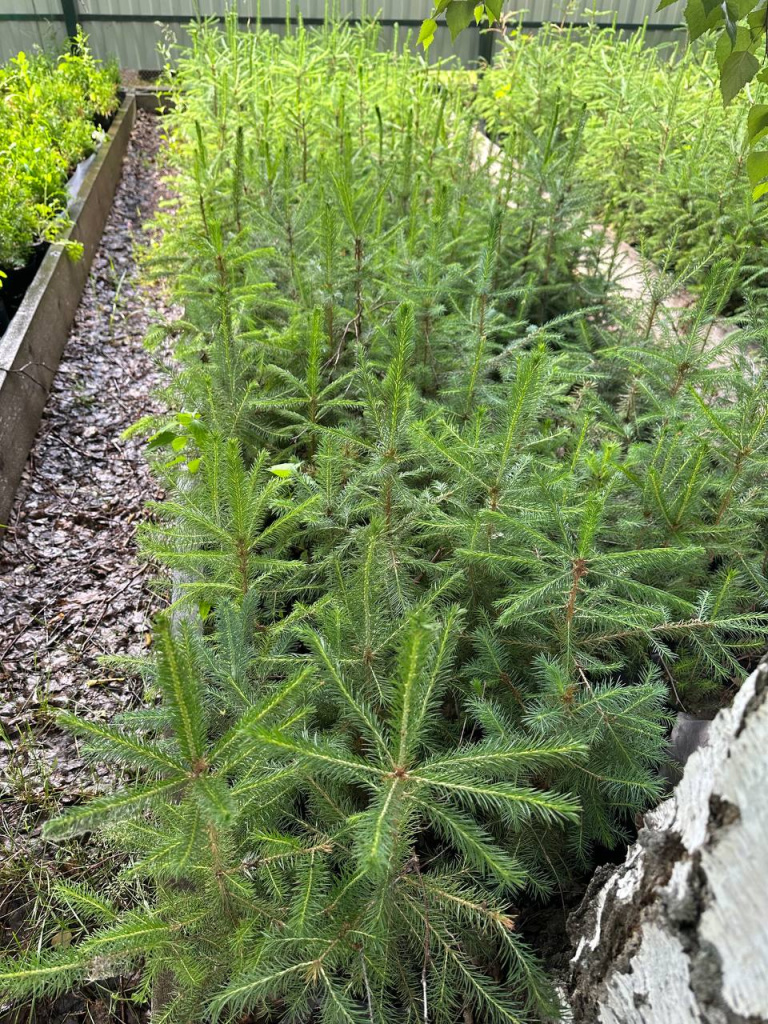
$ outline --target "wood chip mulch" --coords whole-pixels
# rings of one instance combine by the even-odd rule
[[[122,441],[120,434],[142,416],[159,410],[153,393],[160,380],[158,367],[142,345],[153,311],[161,306],[161,297],[148,293],[137,268],[137,248],[147,240],[144,228],[163,193],[158,162],[161,133],[156,117],[139,111],[113,205],[24,476],[4,540],[0,544],[0,890],[3,870],[17,853],[31,822],[99,785],[105,770],[84,764],[73,738],[56,727],[53,714],[63,708],[107,720],[136,701],[141,683],[99,663],[100,655],[137,655],[147,646],[153,601],[147,585],[152,570],[137,560],[136,533],[146,499],[160,495],[147,467],[141,440]]]

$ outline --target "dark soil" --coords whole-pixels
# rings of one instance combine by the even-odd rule
[[[136,258],[144,226],[162,195],[157,160],[161,134],[155,117],[139,112],[110,217],[54,384],[0,552],[0,948],[13,945],[13,933],[23,928],[42,928],[47,941],[70,941],[65,925],[46,916],[35,896],[63,874],[79,876],[110,871],[110,857],[102,850],[79,843],[63,848],[42,843],[38,831],[43,820],[62,806],[110,782],[104,768],[85,763],[74,739],[57,728],[54,717],[59,708],[106,720],[138,701],[142,684],[118,667],[101,664],[101,655],[139,655],[147,647],[154,602],[147,585],[151,569],[137,560],[136,532],[147,499],[159,494],[144,457],[142,441],[121,441],[120,433],[145,414],[160,410],[152,397],[160,373],[141,343],[159,297],[148,295],[141,285]],[[122,1003],[93,994],[93,999],[69,999],[48,1010],[39,1003],[30,1009],[0,1011],[0,1021],[129,1021]]]
[[[0,336],[4,333],[23,300],[27,290],[32,282],[49,248],[48,242],[41,242],[35,245],[28,261],[24,267],[15,269],[7,268],[1,268],[5,274],[0,292]]]

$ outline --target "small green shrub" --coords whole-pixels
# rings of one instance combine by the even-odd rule
[[[42,54],[27,55],[23,51],[0,69],[0,267],[7,271],[25,266],[35,242],[57,238],[67,224],[67,179],[78,163],[93,151],[98,131],[95,120],[112,114],[117,104],[117,79],[114,69],[104,68],[90,54],[84,37],[79,37],[75,53],[67,53],[55,60]]]

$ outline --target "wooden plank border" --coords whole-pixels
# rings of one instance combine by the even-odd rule
[[[122,102],[107,134],[84,178],[70,207],[71,226],[64,238],[82,243],[83,257],[75,262],[65,253],[61,241],[51,245],[20,306],[0,341],[0,538],[11,511],[15,494],[39,425],[43,411],[112,203],[135,118],[137,102],[130,93]]]
[[[168,89],[159,86],[147,85],[142,84],[135,87],[134,92],[137,109],[155,114],[164,114],[174,108],[175,104],[173,97]]]

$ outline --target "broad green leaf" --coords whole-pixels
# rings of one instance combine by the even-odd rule
[[[725,54],[726,58],[729,52],[738,51],[744,51],[753,49],[753,42],[752,35],[747,27],[743,25],[738,25],[735,29],[735,34],[732,38],[728,33],[721,35],[718,44],[724,39],[728,45],[728,49]],[[719,61],[720,66],[722,67],[723,61]]]
[[[761,150],[749,154],[747,158],[747,170],[750,181],[753,187],[758,185],[763,179],[768,178],[768,150]]]
[[[748,136],[750,145],[753,145],[768,132],[768,104],[755,104],[750,109],[748,115]]]
[[[723,3],[722,7],[724,17],[726,34],[731,43],[734,48],[736,47],[737,25],[732,16],[732,10],[727,3]]]
[[[500,20],[501,16],[503,0],[486,0],[485,6],[487,11],[492,16],[494,20]]]
[[[727,33],[722,33],[718,38],[715,47],[715,57],[719,68],[721,72],[724,64],[727,59],[733,51],[733,45]]]
[[[684,13],[686,23],[691,41],[700,37],[703,33],[717,25],[723,18],[723,11],[719,6],[712,10],[707,8],[702,0],[688,0]]]
[[[744,15],[749,13],[755,5],[753,0],[724,0],[722,6],[725,19],[725,29],[735,50],[743,50],[748,49],[752,40],[752,34],[746,26],[736,24]],[[742,38],[749,41],[745,43],[739,43],[738,36],[739,32]],[[705,0],[705,9],[708,9],[706,4],[714,3],[716,0]]]
[[[734,51],[726,60],[722,66],[720,84],[723,100],[726,105],[731,102],[746,84],[751,81],[760,68],[760,64],[757,58],[751,53],[747,51]]]
[[[758,6],[759,0],[730,0],[724,0],[730,15],[734,21],[743,19]],[[763,16],[765,12],[765,8],[763,6]]]
[[[446,21],[451,33],[452,41],[455,41],[459,34],[471,24],[474,16],[474,0],[454,0],[446,9]]]
[[[298,469],[300,465],[293,463],[283,463],[270,467],[269,471],[276,476],[283,479],[290,478]]]
[[[479,25],[481,21],[485,14],[485,5],[482,3],[478,3],[474,9],[474,15],[476,24]]]
[[[166,429],[153,435],[148,442],[148,448],[152,449],[169,445],[178,437],[174,430]]]
[[[430,18],[425,20],[422,24],[418,38],[417,43],[422,45],[426,51],[433,41],[437,27],[437,22]]]

